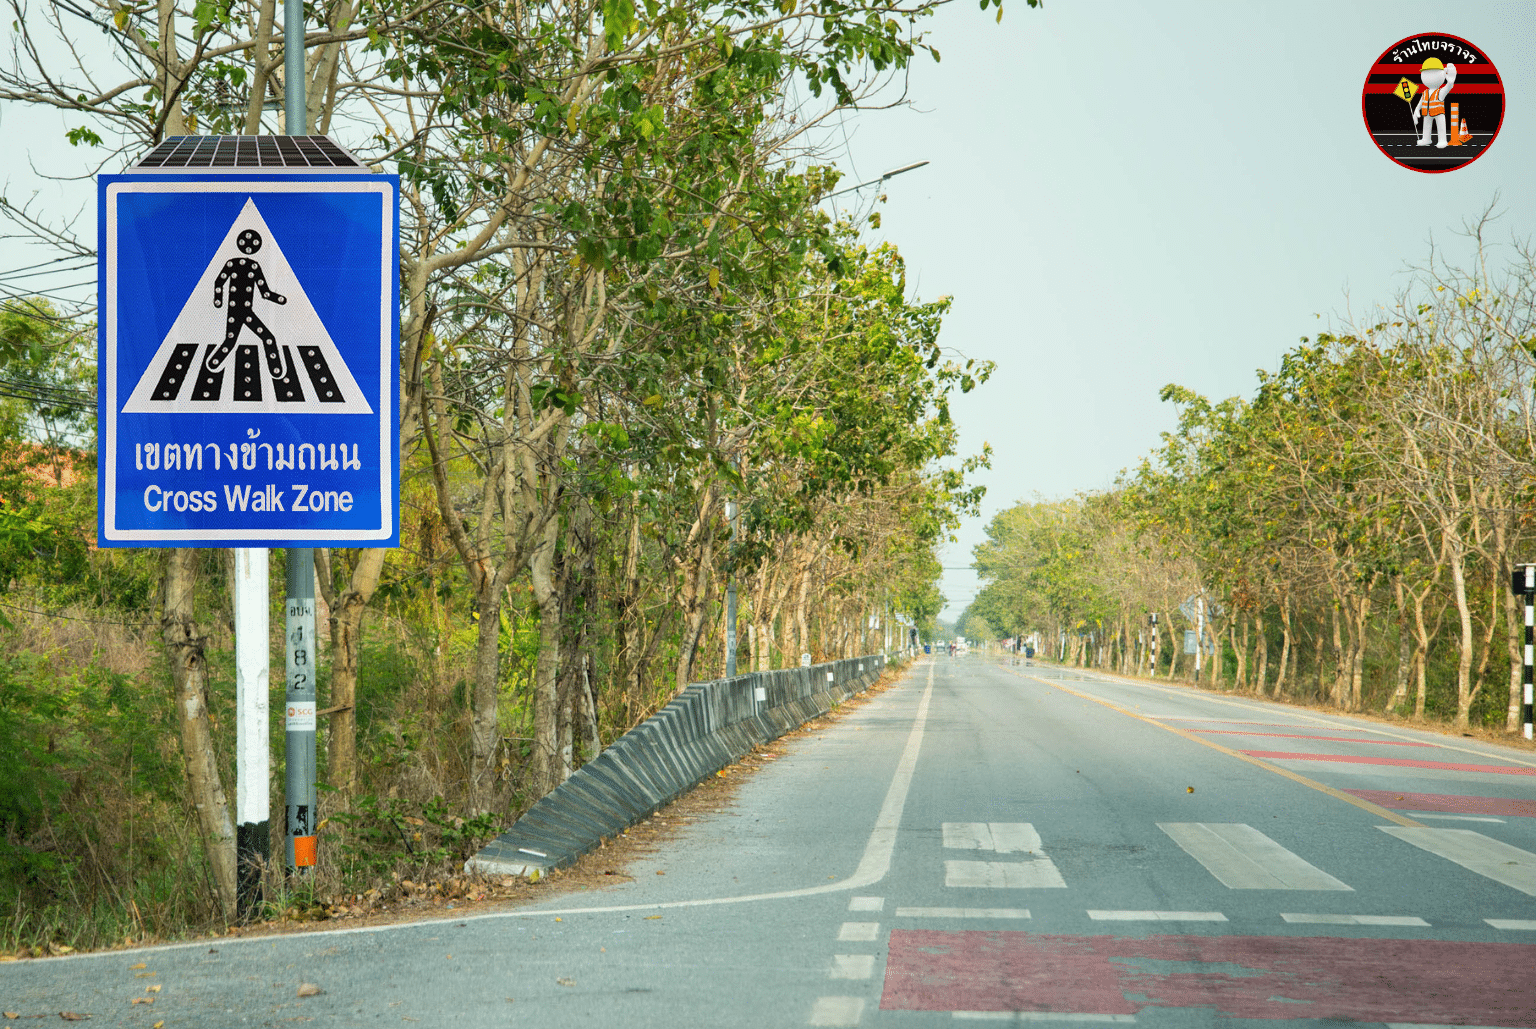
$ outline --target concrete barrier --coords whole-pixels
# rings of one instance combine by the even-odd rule
[[[801,726],[877,680],[887,663],[879,654],[817,665],[742,675],[688,686],[663,708],[624,735],[533,806],[507,830],[468,860],[464,870],[489,874],[529,874],[567,866],[608,838],[639,822],[715,772],[740,759],[755,747]]]

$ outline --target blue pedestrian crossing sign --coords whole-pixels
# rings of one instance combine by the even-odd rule
[[[399,364],[398,177],[372,173],[326,137],[178,137],[165,142],[126,174],[99,176],[99,543],[104,546],[398,546],[398,368]]]

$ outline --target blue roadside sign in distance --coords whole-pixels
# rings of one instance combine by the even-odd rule
[[[373,174],[325,137],[178,137],[161,145],[127,174],[99,176],[99,543],[104,546],[398,546],[398,356],[398,177]],[[234,158],[218,162],[221,142]]]

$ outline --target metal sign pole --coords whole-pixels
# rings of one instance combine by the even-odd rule
[[[242,920],[251,917],[262,899],[262,873],[270,841],[269,754],[269,670],[268,551],[263,548],[234,548],[235,574],[234,597],[237,711],[236,826],[237,873],[237,911]]]
[[[1155,678],[1158,666],[1159,635],[1158,628],[1158,614],[1154,612],[1150,615],[1151,635],[1150,658],[1150,669],[1149,678]]]
[[[315,865],[317,856],[316,723],[316,689],[315,584],[312,548],[286,548],[287,584],[285,639],[285,665],[287,685],[285,696],[285,812],[286,864],[290,874],[307,874]]]
[[[316,755],[316,647],[314,557],[312,548],[288,547],[285,553],[287,593],[285,604],[285,669],[287,678],[285,732],[285,811],[286,865],[290,873],[304,874],[316,864],[317,854],[315,827],[317,822]],[[291,136],[308,135],[305,87],[303,0],[284,0],[284,71],[285,133]]]

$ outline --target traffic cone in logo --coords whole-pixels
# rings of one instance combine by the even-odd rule
[[[1458,132],[1457,145],[1461,145],[1469,142],[1472,138],[1472,134],[1468,131],[1466,123],[1463,118],[1459,123]]]

